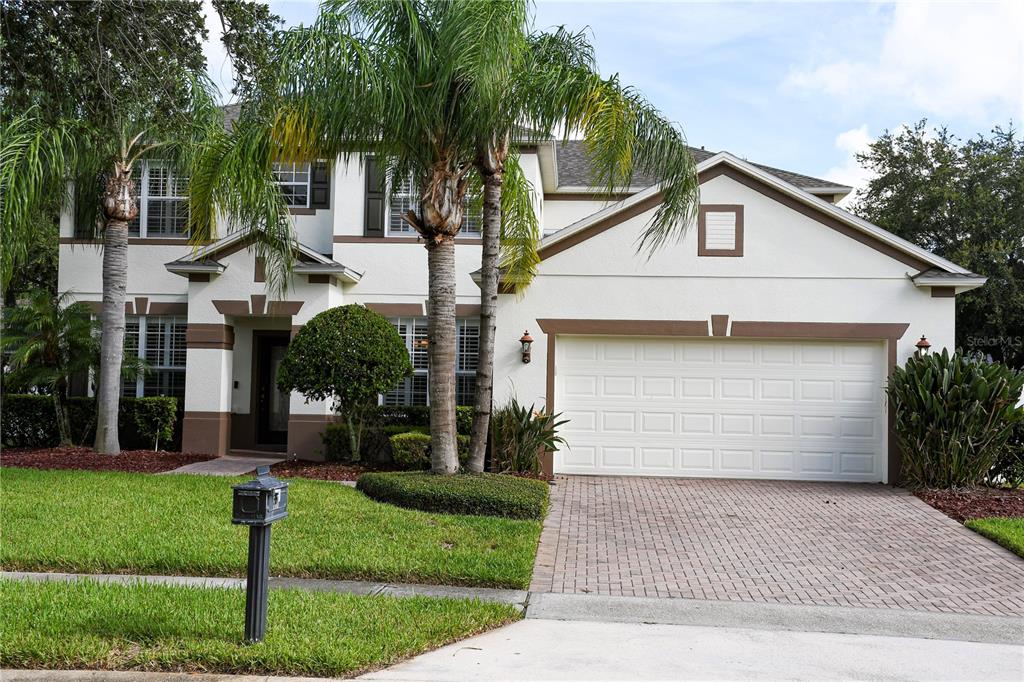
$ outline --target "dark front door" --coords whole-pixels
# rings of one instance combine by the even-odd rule
[[[290,332],[259,332],[254,332],[256,365],[255,370],[257,429],[256,440],[258,445],[286,445],[289,414],[289,394],[278,390],[276,383],[277,373],[289,342]]]

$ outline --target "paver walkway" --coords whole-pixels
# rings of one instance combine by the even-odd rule
[[[883,485],[696,479],[560,476],[552,490],[552,505],[541,539],[530,591],[851,606],[1024,617],[1024,560],[945,516],[904,491]]]
[[[209,460],[192,463],[164,473],[171,474],[179,474],[183,473],[194,474],[224,476],[239,476],[255,470],[259,466],[269,466],[284,461],[285,457],[261,456],[249,456],[228,455]]]

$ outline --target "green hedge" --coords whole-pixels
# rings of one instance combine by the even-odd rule
[[[389,447],[392,462],[400,469],[424,471],[430,468],[430,449],[431,438],[429,434],[413,431],[391,435]],[[470,440],[469,436],[457,435],[458,456],[461,467],[468,461]]]
[[[548,484],[542,481],[499,474],[460,474],[448,476],[436,475],[424,472],[377,472],[360,475],[356,488],[372,499],[402,507],[431,512],[470,515],[496,516],[518,519],[542,519],[546,513],[548,500]]]
[[[396,434],[409,433],[429,433],[429,427],[423,426],[365,426],[360,446],[361,452],[360,461],[370,463],[387,463],[393,461],[390,438]],[[324,447],[324,456],[330,461],[351,462],[352,456],[347,424],[340,422],[328,424],[322,436]]]
[[[366,423],[362,434],[360,460],[364,462],[388,464],[394,461],[390,440],[393,435],[404,433],[429,433],[429,408],[425,406],[379,406],[369,410],[365,415]],[[343,421],[328,425],[322,436],[324,457],[330,461],[352,462],[347,426]],[[456,411],[457,432],[461,435],[469,436],[472,424],[473,407],[458,407]]]
[[[181,415],[176,397],[146,397],[142,398],[121,398],[119,416],[119,440],[123,449],[148,449],[153,447],[155,436],[159,435],[159,444],[162,449],[175,450],[180,448]],[[5,394],[0,399],[0,441],[6,447],[53,447],[59,442],[52,398],[46,395]],[[95,435],[95,402],[94,398],[77,397],[68,399],[68,407],[72,438],[76,444],[91,445]]]
[[[369,422],[383,426],[403,426],[416,427],[420,426],[429,427],[429,406],[379,406],[368,413],[367,418]],[[472,427],[473,408],[468,406],[456,407],[456,427],[459,434],[469,435]]]

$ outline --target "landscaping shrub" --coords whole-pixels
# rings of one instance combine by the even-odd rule
[[[911,487],[949,488],[976,485],[984,481],[1005,448],[1017,423],[1024,419],[1024,411],[1016,407],[1024,382],[1024,374],[999,363],[991,363],[964,355],[961,351],[951,354],[944,352],[909,359],[904,367],[895,369],[886,389],[893,408],[896,436],[903,453],[903,482]]]
[[[347,305],[329,309],[318,314],[305,324],[291,341],[278,371],[277,387],[284,392],[297,391],[310,400],[334,399],[334,410],[342,416],[347,426],[349,456],[354,462],[361,458],[361,442],[366,413],[373,410],[380,394],[388,392],[413,371],[404,342],[390,322],[380,314],[359,305]]]
[[[393,463],[399,468],[410,470],[423,470],[430,469],[430,445],[431,441],[429,433],[415,432],[405,432],[390,436],[390,452]],[[459,434],[457,438],[458,455],[460,466],[465,466],[469,453],[469,437]]]
[[[559,414],[552,415],[536,410],[534,406],[524,407],[513,397],[508,405],[495,410],[492,419],[493,450],[492,459],[495,468],[501,472],[526,473],[538,475],[541,469],[540,456],[542,452],[556,449],[557,446],[565,443],[564,439],[557,435],[557,429],[569,420],[558,421]]]
[[[1007,443],[996,458],[995,462],[989,474],[989,481],[995,484],[1004,485],[1011,488],[1024,487],[1024,419],[1019,419],[1015,424]]]
[[[323,435],[324,455],[328,461],[350,462],[357,461],[385,464],[393,461],[390,439],[394,435],[404,433],[429,433],[429,426],[364,425],[360,446],[360,457],[353,460],[347,424],[343,422],[329,424]]]
[[[386,426],[407,426],[414,427],[418,426],[429,427],[429,406],[398,406],[382,405],[367,411],[366,416],[368,422]],[[468,406],[461,406],[456,408],[456,425],[458,433],[467,435],[471,433],[473,414],[473,408]]]
[[[356,487],[370,498],[398,506],[432,512],[456,514],[494,516],[521,519],[542,519],[546,513],[548,496],[548,485],[542,481],[499,474],[471,473],[445,476],[422,472],[385,472],[364,474],[358,478]]]
[[[124,449],[147,449],[161,443],[165,449],[177,449],[180,439],[181,415],[176,397],[121,398],[119,413],[119,438]],[[6,394],[0,400],[0,442],[7,447],[54,447],[60,441],[52,398],[45,395],[28,395]],[[91,445],[95,434],[95,399],[86,397],[69,398],[67,407],[73,440],[76,444]]]

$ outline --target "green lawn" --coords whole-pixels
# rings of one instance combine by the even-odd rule
[[[3,468],[0,472],[0,516],[3,520],[0,563],[6,570],[139,573],[223,576],[244,576],[247,553],[247,528],[230,524],[232,479],[186,475],[161,475],[39,470]],[[291,479],[289,491],[289,517],[273,525],[271,575],[375,580],[521,588],[528,587],[541,524],[536,521],[423,513],[377,503],[349,487],[329,482]]]
[[[966,521],[966,526],[987,537],[1019,555],[1024,557],[1024,517],[1013,517],[1005,518],[992,517]]]
[[[0,603],[4,604],[0,625],[0,668],[125,669],[324,676],[348,675],[394,663],[399,660],[517,619],[519,614],[510,605],[451,599],[375,597],[287,590],[270,590],[267,638],[261,644],[243,645],[244,591],[239,589],[211,589],[156,585],[114,585],[85,580],[69,584],[0,580]]]

